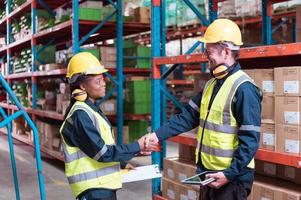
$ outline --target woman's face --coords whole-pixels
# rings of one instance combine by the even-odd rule
[[[106,90],[106,84],[104,78],[102,74],[98,74],[100,75],[94,75],[89,77],[83,82],[81,86],[84,88],[88,95],[88,97],[92,99],[93,100],[97,100],[105,96]]]

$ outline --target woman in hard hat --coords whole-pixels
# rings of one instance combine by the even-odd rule
[[[120,169],[120,165],[134,157],[134,155],[145,149],[145,138],[143,137],[136,142],[129,144],[115,145],[113,136],[111,132],[112,128],[110,123],[97,104],[98,100],[105,96],[105,83],[103,73],[108,72],[97,58],[90,53],[82,52],[72,57],[68,65],[67,74],[72,93],[71,102],[66,112],[65,119],[61,127],[60,132],[62,137],[65,160],[65,172],[73,193],[76,198],[80,200],[112,200],[116,199],[116,190],[122,188]],[[148,146],[152,146],[151,142]]]

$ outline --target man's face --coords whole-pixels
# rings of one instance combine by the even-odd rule
[[[209,62],[209,65],[210,69],[214,69],[217,66],[223,63],[225,63],[226,56],[226,52],[224,47],[218,46],[218,44],[214,44],[208,43],[207,45],[206,43],[206,48],[205,55],[206,55]]]
[[[83,86],[85,89],[89,97],[95,100],[97,100],[105,96],[106,88],[106,84],[104,78],[102,74],[97,75],[93,76],[92,76],[88,78],[84,81]]]

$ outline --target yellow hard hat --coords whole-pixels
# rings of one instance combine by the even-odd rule
[[[232,21],[233,20],[225,19],[217,19],[211,23],[208,27],[204,35],[204,37],[199,38],[199,41],[205,43],[209,43],[228,42],[232,42],[234,45],[239,46],[243,45],[242,39],[241,32],[237,24]]]
[[[67,69],[67,73],[66,77],[71,81],[69,82],[75,82],[79,74],[80,75],[84,75],[95,74],[95,75],[104,73],[108,71],[101,63],[92,53],[86,52],[81,52],[73,56],[69,62]]]

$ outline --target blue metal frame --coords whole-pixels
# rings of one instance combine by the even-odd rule
[[[5,119],[5,120],[1,122],[0,126],[6,126],[11,124],[12,120],[22,115],[25,119],[33,131],[35,155],[36,155],[36,162],[38,174],[39,187],[40,193],[40,198],[41,200],[45,200],[46,198],[45,188],[44,184],[44,180],[42,172],[42,164],[40,151],[39,140],[38,132],[36,126],[25,111],[23,107],[16,97],[8,84],[5,80],[3,76],[0,73],[0,82],[12,100],[16,105],[19,111],[18,111]],[[7,133],[10,134],[12,133]]]
[[[11,123],[7,123],[7,129],[9,145],[10,153],[11,164],[12,168],[13,176],[15,191],[16,199],[19,200],[20,198],[19,186],[18,181],[18,177],[17,173],[15,157],[14,154],[13,139],[11,129],[12,131],[12,125]],[[5,112],[2,107],[0,107],[0,111],[1,115],[3,118],[7,118],[7,116]]]
[[[201,21],[201,22],[203,26],[207,26],[211,23],[205,18],[207,17],[204,17],[204,15],[200,13],[198,9],[189,1],[191,0],[183,0],[188,7],[194,12]]]
[[[217,20],[217,10],[214,10],[214,6],[216,6],[213,4],[217,3],[217,0],[209,0],[208,4],[209,8],[208,11],[209,9],[209,23],[212,23],[216,18]]]
[[[117,0],[117,77],[118,81],[117,90],[117,118],[118,116],[117,125],[117,136],[118,134],[117,143],[122,145],[123,141],[123,83],[124,79],[123,72],[123,27],[122,3],[122,0]]]
[[[55,16],[55,12],[42,0],[37,0],[39,4],[43,7],[53,16]]]
[[[166,68],[163,64],[161,67],[161,78],[152,76],[152,130],[159,128],[161,124],[166,120],[166,98],[171,99],[178,107],[182,108],[183,106],[175,97],[166,90],[166,78],[179,64],[175,64],[166,71]],[[165,0],[160,0],[160,6],[157,5],[159,1],[157,0],[152,0],[151,9],[151,35],[152,57],[166,56],[165,55],[166,32],[165,27],[165,14],[166,10],[165,6]],[[200,19],[203,24],[209,25],[209,21],[212,22],[217,16],[217,10],[213,10],[214,0],[210,0],[209,3],[210,21],[206,20],[189,0],[183,0],[193,11]],[[166,153],[166,144],[164,141],[162,145],[163,148],[159,156],[157,152],[152,153],[152,163],[159,164],[162,170],[163,164],[163,159]],[[160,191],[160,179],[153,179],[152,186],[152,193],[157,195]],[[198,41],[184,54],[188,55],[192,53],[192,52],[202,43]],[[204,66],[202,70],[207,70]],[[202,48],[204,49],[204,44],[202,44]],[[153,68],[153,75],[155,70],[157,70]],[[161,10],[159,9],[161,6]],[[161,96],[161,92],[163,93]]]
[[[85,43],[89,38],[89,37],[97,31],[107,22],[115,15],[117,11],[115,11],[112,13],[102,21],[95,27],[86,35],[80,40],[79,45],[80,46],[84,44],[82,43]]]
[[[161,0],[161,56],[166,56],[166,2],[165,0]],[[167,99],[165,95],[161,95],[161,123],[165,122],[167,118],[166,111],[167,103]],[[163,141],[161,145],[162,147],[162,152],[160,156],[160,167],[162,171],[163,169],[163,161],[166,156],[166,141]],[[161,81],[161,88],[165,89],[166,91],[166,79],[162,80]],[[167,65],[162,65],[161,68],[161,74],[165,73],[167,69],[166,66]]]
[[[262,43],[266,45],[270,45],[272,43],[272,39],[271,34],[272,36],[271,29],[271,18],[268,14],[269,5],[268,0],[262,0]]]
[[[161,32],[160,21],[160,8],[161,4],[157,5],[159,1],[157,0],[152,0],[151,9],[151,16],[152,14],[151,21],[151,39],[152,53],[152,57],[159,57],[161,53],[160,50],[161,49],[160,45],[160,41],[161,37],[160,36]],[[151,110],[152,116],[151,120],[152,122],[152,130],[154,130],[160,127],[161,123],[161,110],[160,83],[160,79],[154,78],[154,76],[151,80],[152,94],[152,106]],[[158,194],[160,191],[160,178],[155,178],[157,179],[152,179],[152,194]],[[160,164],[160,160],[161,156],[159,152],[153,152],[152,155],[152,163]]]
[[[33,109],[36,109],[37,107],[37,86],[36,79],[34,76],[32,79],[32,105]],[[31,48],[32,50],[32,70],[34,73],[37,69],[36,63],[38,56],[37,47],[35,43],[33,43]],[[31,12],[31,22],[32,34],[35,34],[37,31],[36,17],[37,15],[36,7],[32,7]]]
[[[80,49],[79,40],[79,4],[78,0],[72,0],[73,17],[72,32],[72,40],[73,54],[74,54],[78,53]]]

